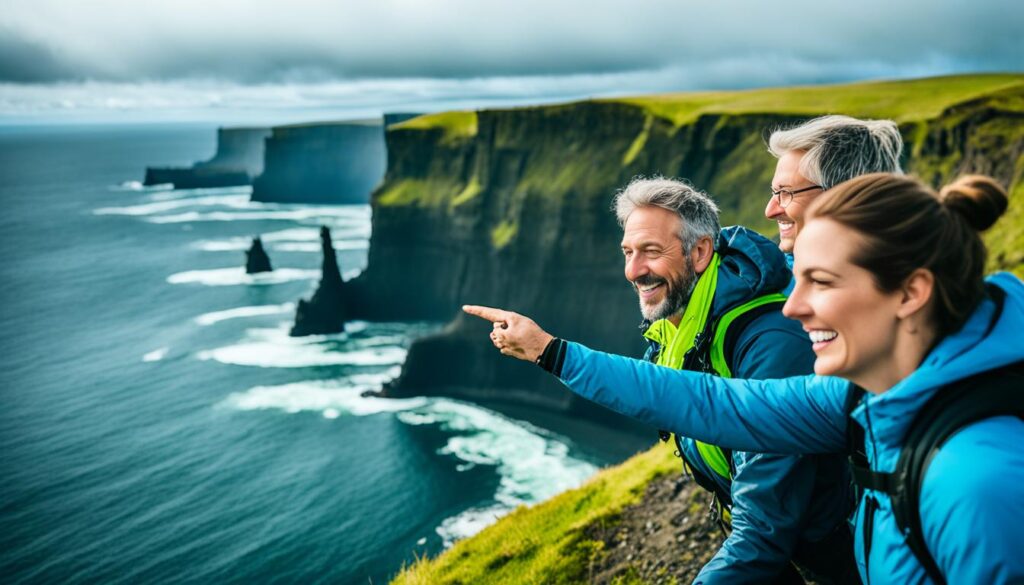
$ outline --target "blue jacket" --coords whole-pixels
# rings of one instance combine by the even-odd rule
[[[695,441],[681,436],[680,445],[688,463],[719,484],[733,496],[732,531],[716,554],[702,570],[695,581],[705,584],[765,583],[772,580],[792,558],[800,540],[811,542],[820,540],[845,521],[850,509],[851,496],[844,458],[835,455],[813,456],[758,454],[741,451],[733,451],[734,476],[731,484],[707,466],[698,451]],[[758,296],[779,291],[791,280],[791,273],[776,245],[756,232],[738,226],[723,229],[715,247],[721,259],[716,290],[711,306],[709,321]],[[731,355],[725,356],[736,378],[767,379],[804,375],[813,372],[814,355],[808,337],[797,322],[786,318],[778,310],[759,315],[739,331]]]
[[[812,376],[760,381],[729,379],[656,367],[641,361],[595,352],[577,344],[569,344],[561,376],[566,385],[584,397],[659,427],[676,430],[703,441],[743,450],[797,453],[831,453],[844,451],[847,420],[843,406],[851,385],[842,379]],[[1024,583],[1024,436],[1024,422],[1014,417],[994,417],[968,426],[954,435],[934,457],[923,482],[920,510],[926,544],[949,583]],[[893,472],[906,433],[918,410],[944,385],[1024,359],[1024,282],[1003,272],[988,279],[1008,293],[1004,307],[997,319],[993,301],[984,300],[960,331],[943,339],[914,372],[885,393],[868,396],[852,415],[853,420],[865,428],[865,452],[874,471]],[[868,584],[931,582],[899,533],[888,496],[868,490],[856,513],[856,554],[862,579]],[[865,503],[868,496],[879,501],[873,520],[871,558],[864,557]]]

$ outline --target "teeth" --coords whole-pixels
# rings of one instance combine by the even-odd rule
[[[788,228],[793,226],[795,222],[785,221],[780,220],[777,222],[781,229],[782,228]]]
[[[838,333],[834,331],[820,330],[814,330],[809,332],[809,336],[810,340],[814,343],[829,341],[837,337]]]
[[[640,288],[639,290],[644,293],[649,292],[660,286],[660,283],[644,288]]]

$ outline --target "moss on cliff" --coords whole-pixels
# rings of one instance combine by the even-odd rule
[[[421,559],[396,577],[395,585],[485,584],[530,583],[563,584],[586,582],[589,574],[606,553],[604,542],[592,537],[595,530],[602,530],[619,522],[622,511],[639,500],[650,482],[666,474],[679,474],[679,462],[665,445],[659,445],[616,466],[601,471],[580,488],[568,491],[533,507],[521,507],[471,539],[463,540],[434,560]]]
[[[453,197],[461,192],[458,185],[455,181],[432,178],[430,179],[405,179],[387,182],[374,196],[374,203],[383,207],[404,206],[435,207],[453,201]]]
[[[389,129],[402,130],[440,130],[443,135],[443,143],[451,143],[470,138],[477,134],[477,113],[470,111],[452,111],[420,116],[407,121],[392,125]]]

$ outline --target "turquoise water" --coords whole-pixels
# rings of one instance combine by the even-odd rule
[[[346,334],[296,339],[287,336],[297,298],[310,295],[319,276],[318,225],[331,225],[343,274],[350,276],[364,268],[370,227],[368,206],[307,207],[249,203],[248,188],[176,191],[136,184],[146,165],[184,164],[212,155],[214,132],[209,127],[0,128],[0,277],[2,281],[0,396],[0,575],[9,583],[78,582],[383,582],[415,554],[437,554],[457,538],[474,533],[518,504],[535,502],[581,482],[609,459],[582,450],[565,437],[466,403],[433,397],[390,401],[359,396],[397,373],[411,339],[439,327],[429,323],[354,323]],[[256,279],[243,274],[244,250],[254,234],[262,234],[276,271]]]

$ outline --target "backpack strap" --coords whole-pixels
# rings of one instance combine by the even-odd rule
[[[943,444],[958,431],[971,424],[992,417],[1009,415],[1024,419],[1024,361],[1019,361],[1006,367],[984,373],[955,384],[937,394],[918,415],[909,433],[896,468],[901,475],[888,487],[892,490],[893,511],[898,525],[905,535],[908,544],[935,583],[944,583],[942,573],[926,545],[920,514],[920,498],[926,471]]]
[[[712,368],[720,375],[724,377],[732,377],[730,362],[733,355],[736,342],[747,325],[755,319],[769,312],[781,310],[781,306],[785,304],[787,297],[779,293],[774,293],[757,297],[726,312],[715,324],[713,336],[711,341],[709,361]]]

